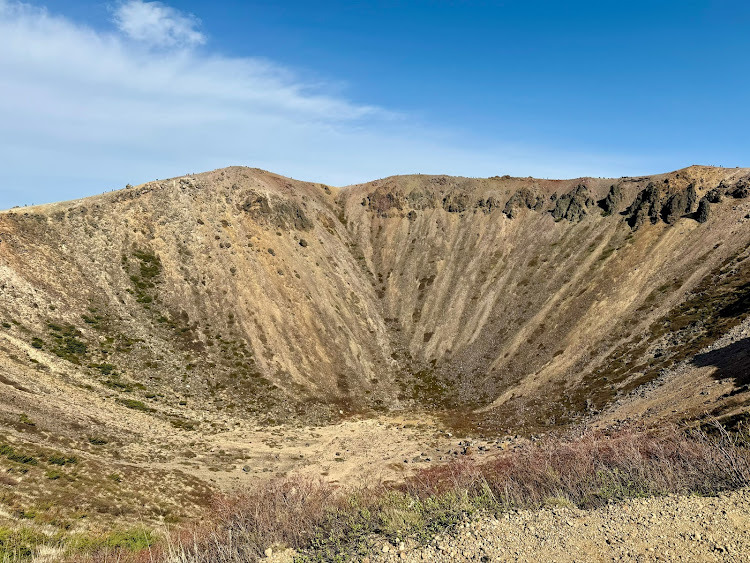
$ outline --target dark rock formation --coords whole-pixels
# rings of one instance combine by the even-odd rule
[[[565,219],[572,222],[579,222],[587,213],[587,209],[595,205],[595,201],[590,196],[586,185],[579,185],[570,192],[559,197],[556,202],[554,209],[551,211],[553,218],[557,221]]]
[[[745,180],[740,180],[733,189],[730,194],[733,198],[747,198],[750,194],[750,183]]]
[[[442,205],[445,210],[450,213],[461,213],[467,210],[469,206],[469,199],[466,194],[459,192],[451,192],[443,198]]]
[[[705,198],[710,203],[720,203],[723,198],[723,190],[719,188],[713,188],[706,193]]]
[[[391,210],[400,211],[404,208],[406,203],[403,194],[397,191],[382,191],[378,190],[362,199],[361,205],[377,213],[381,217],[388,217],[392,215]]]
[[[695,219],[700,223],[706,223],[710,215],[710,204],[707,198],[704,197],[700,200],[697,211],[695,214]]]
[[[602,209],[605,216],[611,215],[616,209],[621,202],[623,198],[622,190],[619,184],[611,186],[608,195],[603,199],[598,202],[599,207]]]
[[[484,212],[482,213],[488,214],[497,209],[499,209],[500,205],[498,201],[494,197],[490,197],[483,199],[478,200],[474,207]]]
[[[686,190],[678,192],[669,196],[660,213],[662,220],[668,224],[673,224],[679,218],[692,213],[694,207],[697,200],[697,196],[694,185],[690,184]]]
[[[525,208],[540,211],[544,205],[544,197],[532,190],[527,188],[522,188],[511,196],[511,197],[506,203],[503,212],[509,219],[513,219],[516,215],[517,210]]]
[[[697,199],[696,187],[691,183],[685,190],[670,188],[668,180],[665,180],[663,184],[650,183],[637,195],[635,199],[623,213],[626,217],[626,221],[634,231],[648,220],[653,224],[661,220],[668,224],[674,224],[680,217],[690,216],[693,212]],[[711,197],[720,197],[715,195]]]
[[[435,194],[431,193],[426,193],[418,190],[414,190],[409,193],[406,198],[410,207],[416,210],[433,209],[437,207],[437,204]]]
[[[647,218],[653,225],[660,219],[661,211],[664,201],[664,190],[662,186],[650,182],[645,189],[640,192],[635,199],[625,211],[626,221],[634,231],[646,222]]]

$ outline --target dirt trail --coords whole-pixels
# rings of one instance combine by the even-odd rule
[[[750,561],[750,490],[746,489],[712,498],[671,496],[662,498],[636,499],[590,511],[567,508],[555,508],[536,511],[520,511],[493,518],[483,518],[466,523],[450,533],[439,536],[427,547],[411,549],[407,546],[383,545],[387,551],[370,557],[371,562],[420,561],[452,562],[461,561],[577,562],[610,561],[716,561],[739,562]]]

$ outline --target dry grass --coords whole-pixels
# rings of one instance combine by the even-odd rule
[[[582,508],[592,508],[618,499],[673,493],[713,494],[720,491],[742,487],[750,483],[750,455],[747,436],[743,434],[729,434],[716,423],[708,432],[696,429],[683,431],[673,428],[651,431],[629,428],[615,432],[585,431],[569,435],[563,439],[548,439],[540,443],[527,445],[487,463],[463,462],[424,470],[406,484],[407,491],[416,497],[437,496],[448,491],[465,490],[475,495],[490,494],[503,508],[540,507],[551,498],[563,498]]]
[[[144,552],[118,557],[120,561],[155,561],[175,563],[225,562],[234,563],[257,561],[267,548],[290,547],[297,550],[301,561],[345,561],[373,552],[379,541],[409,538],[422,543],[478,512],[498,512],[519,508],[532,508],[559,503],[589,508],[627,498],[675,493],[708,495],[750,485],[750,453],[747,434],[729,434],[717,424],[710,431],[670,428],[653,431],[631,428],[608,432],[586,430],[525,445],[488,462],[462,461],[423,470],[398,487],[375,484],[357,489],[341,488],[317,480],[298,477],[272,482],[250,491],[216,498],[213,521],[168,535],[162,543]]]

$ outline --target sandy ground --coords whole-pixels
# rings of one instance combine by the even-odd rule
[[[290,428],[282,426],[275,428],[238,429],[200,438],[193,445],[192,450],[206,452],[187,459],[184,451],[178,459],[155,465],[167,469],[180,469],[215,484],[224,489],[250,485],[259,478],[286,476],[291,473],[321,477],[328,481],[351,485],[399,480],[415,470],[429,465],[444,463],[453,459],[468,457],[480,459],[501,451],[520,441],[520,438],[508,436],[487,440],[457,437],[431,417],[415,415],[410,417],[385,417],[346,421],[338,424],[321,427]]]

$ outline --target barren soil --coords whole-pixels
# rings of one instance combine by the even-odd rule
[[[587,511],[562,507],[512,513],[495,518],[484,518],[465,523],[456,530],[442,535],[425,548],[413,549],[398,545],[385,545],[382,552],[371,557],[372,562],[421,561],[449,562],[460,561],[502,561],[571,563],[575,562],[624,561],[743,562],[750,558],[750,491],[743,490],[708,498],[695,496],[637,499],[595,510]]]

